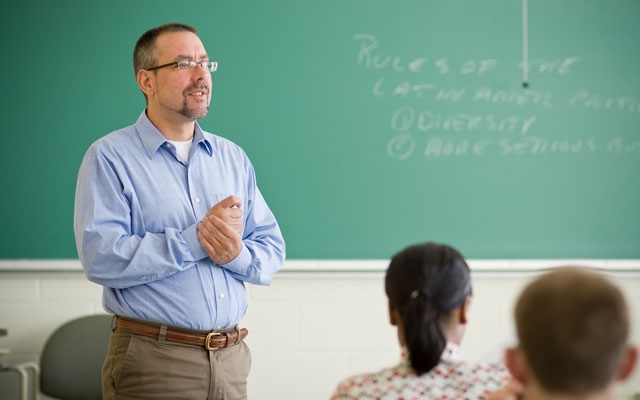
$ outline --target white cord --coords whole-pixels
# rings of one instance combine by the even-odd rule
[[[528,71],[528,15],[527,10],[528,6],[527,4],[527,0],[522,0],[522,41],[523,39],[522,48],[522,60],[523,82],[523,87],[527,88],[529,84]]]

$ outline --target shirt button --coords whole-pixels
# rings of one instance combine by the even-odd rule
[[[200,202],[200,198],[198,197],[196,197],[195,200],[198,204]]]
[[[222,294],[221,292],[220,297],[220,298],[224,298],[225,297],[223,292]]]

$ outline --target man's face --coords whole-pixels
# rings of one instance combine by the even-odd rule
[[[199,65],[194,69],[189,68],[181,70],[174,66],[159,69],[155,71],[155,92],[150,101],[155,103],[159,111],[168,118],[184,118],[191,121],[206,117],[211,99],[212,78],[209,70]],[[196,61],[209,61],[208,56],[200,39],[194,34],[190,32],[174,32],[161,34],[158,38],[156,44],[158,52],[157,66],[181,60]]]

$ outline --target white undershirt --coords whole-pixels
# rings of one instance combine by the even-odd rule
[[[176,151],[179,156],[184,162],[188,162],[189,156],[189,152],[191,147],[192,141],[190,140],[188,141],[168,141],[171,143],[176,147]]]

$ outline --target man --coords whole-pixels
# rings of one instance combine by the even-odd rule
[[[207,115],[211,98],[212,72],[216,70],[194,28],[181,24],[167,24],[145,32],[136,43],[133,60],[137,82],[146,99],[146,107],[135,124],[109,134],[95,142],[86,153],[79,171],[76,192],[74,227],[80,259],[88,279],[104,286],[103,304],[106,311],[116,316],[102,375],[103,399],[246,399],[246,383],[250,365],[250,352],[243,340],[248,331],[238,326],[246,311],[247,297],[244,283],[268,285],[284,262],[285,244],[276,220],[258,189],[252,165],[242,149],[228,140],[203,131],[196,121]]]
[[[628,343],[630,324],[628,307],[621,291],[603,276],[586,268],[570,267],[561,267],[536,279],[526,287],[516,303],[515,318],[519,346],[506,352],[507,365],[513,376],[521,385],[513,384],[511,393],[494,394],[491,399],[504,398],[514,399],[520,396],[526,399],[615,399],[615,382],[625,380],[632,372],[637,359],[638,350]]]

